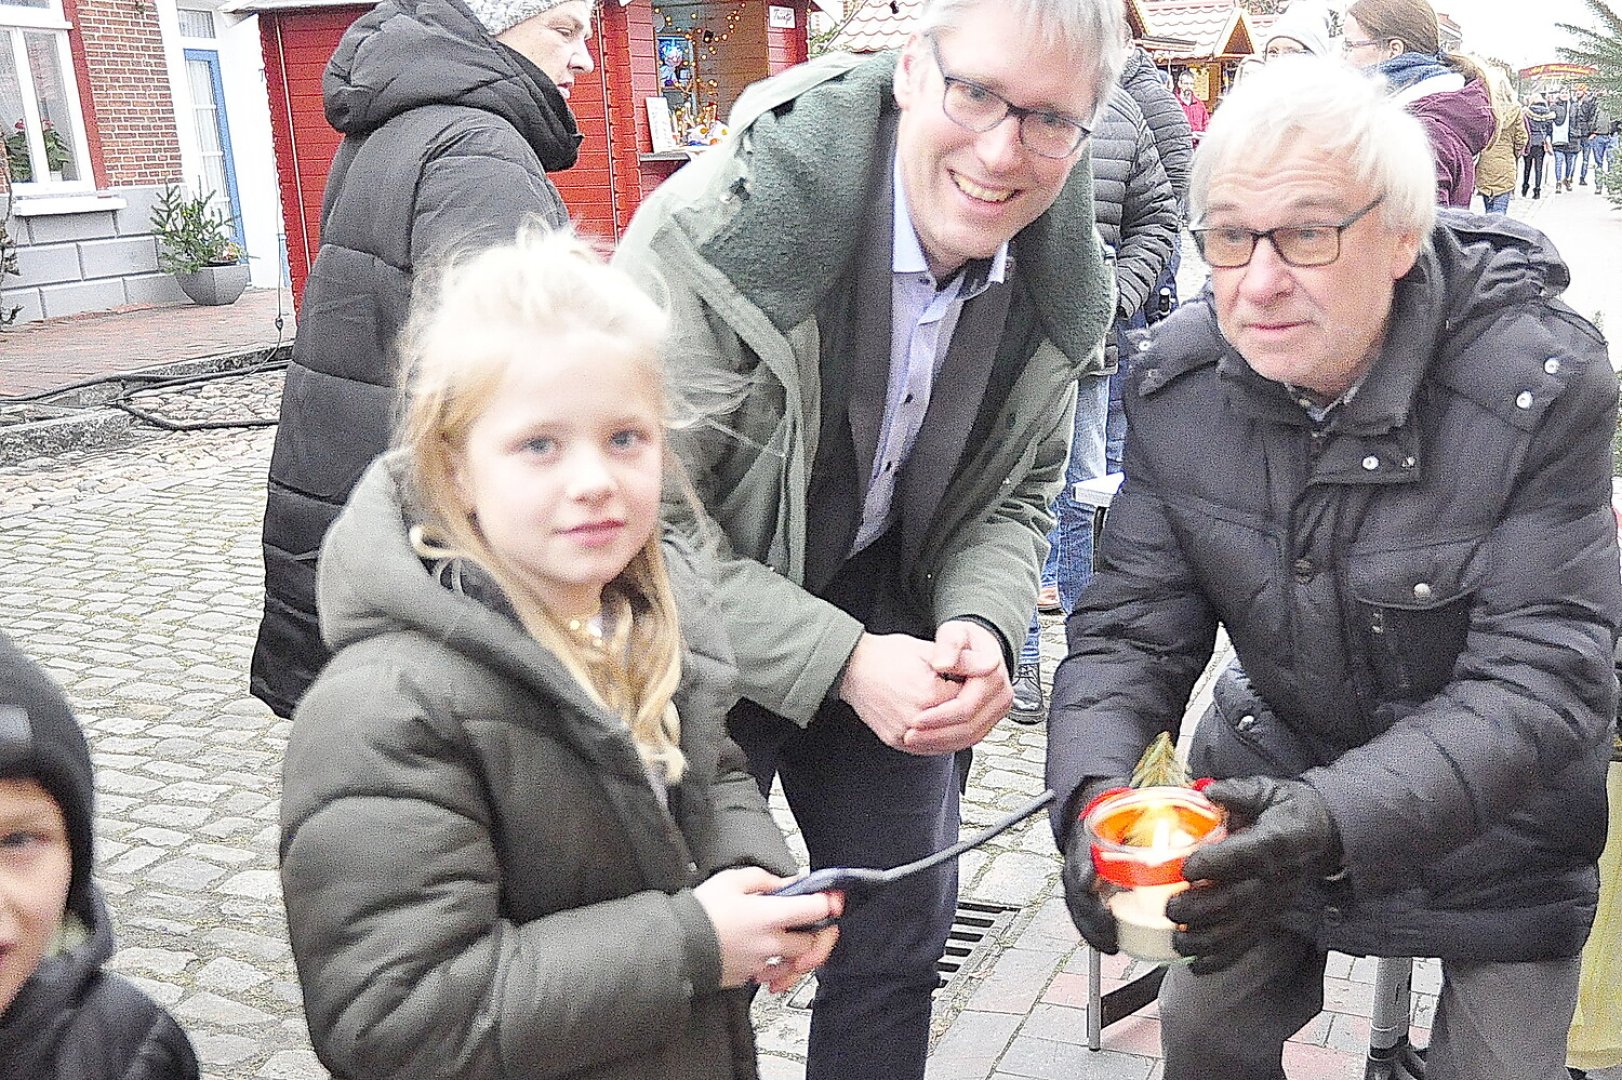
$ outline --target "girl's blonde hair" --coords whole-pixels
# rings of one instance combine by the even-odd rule
[[[1500,127],[1508,123],[1519,103],[1508,72],[1496,63],[1471,57],[1483,74],[1488,89],[1492,107]]]
[[[527,632],[557,657],[593,699],[624,720],[648,769],[674,784],[686,767],[673,697],[681,676],[680,624],[657,530],[603,594],[603,640],[599,643],[550,612],[516,569],[490,549],[473,517],[464,511],[454,476],[471,430],[515,365],[547,362],[550,348],[581,331],[613,336],[645,365],[645,376],[667,411],[661,359],[669,331],[669,316],[631,280],[572,232],[527,227],[513,243],[454,259],[438,270],[420,276],[401,344],[406,394],[396,443],[406,450],[425,520],[413,531],[413,542],[424,557],[467,560],[487,573],[500,586]]]

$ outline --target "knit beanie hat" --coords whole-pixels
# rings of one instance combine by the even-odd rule
[[[541,14],[568,1],[566,0],[465,0],[468,7],[492,38],[534,16]]]
[[[63,693],[53,684],[44,671],[0,633],[0,778],[36,779],[56,801],[66,820],[72,863],[67,907],[89,923],[94,920],[94,902],[89,885],[93,862],[93,777],[88,745]]]
[[[1330,34],[1330,22],[1327,8],[1314,0],[1296,0],[1271,26],[1262,47],[1264,53],[1267,43],[1276,38],[1286,38],[1299,42],[1309,54],[1317,56],[1332,55],[1329,44]]]

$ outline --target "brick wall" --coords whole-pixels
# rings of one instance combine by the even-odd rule
[[[76,0],[72,14],[89,78],[91,101],[85,104],[86,122],[99,133],[104,173],[100,181],[107,186],[161,184],[182,181],[180,153],[156,8],[150,0]]]

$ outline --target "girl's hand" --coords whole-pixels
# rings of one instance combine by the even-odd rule
[[[693,891],[715,928],[720,947],[722,966],[721,987],[734,988],[753,982],[762,984],[775,993],[789,989],[799,978],[823,964],[838,938],[836,925],[815,932],[794,929],[843,914],[843,895],[832,891],[788,898],[764,895],[794,879],[779,877],[755,866],[722,870]]]

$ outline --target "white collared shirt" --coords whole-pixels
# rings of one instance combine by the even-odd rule
[[[912,222],[898,158],[893,158],[892,340],[885,409],[858,532],[852,550],[852,555],[866,548],[893,524],[895,484],[913,449],[929,405],[935,377],[946,357],[964,305],[991,285],[1005,281],[1008,270],[1008,245],[1005,241],[990,260],[972,260],[942,286],[932,274]]]

